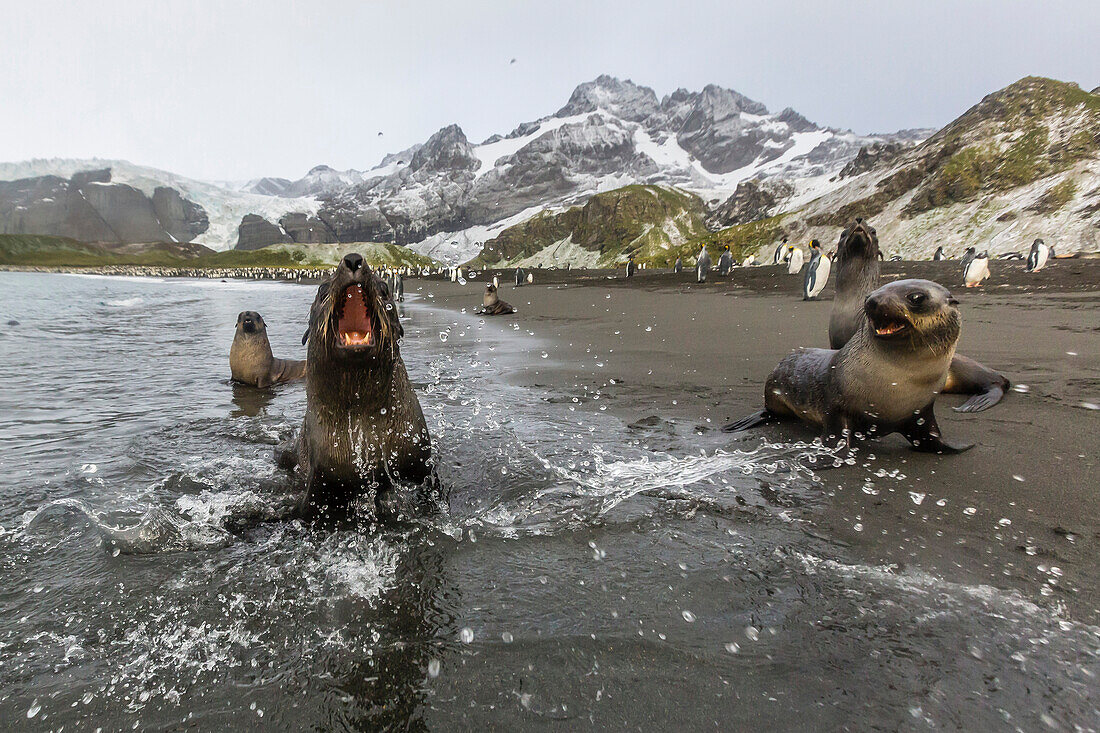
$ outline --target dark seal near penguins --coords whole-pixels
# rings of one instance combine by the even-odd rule
[[[243,311],[238,316],[235,333],[230,352],[230,365],[232,381],[258,387],[266,387],[303,378],[306,372],[306,362],[302,360],[288,360],[275,358],[272,353],[264,320],[260,314],[254,311]]]
[[[299,508],[304,519],[338,518],[356,507],[373,510],[378,516],[388,517],[402,512],[396,508],[406,503],[396,485],[426,485],[429,489],[435,483],[431,455],[431,442],[420,403],[414,392],[399,352],[403,331],[394,302],[385,283],[371,272],[360,254],[346,254],[332,275],[319,285],[310,313],[309,328],[302,340],[308,341],[306,390],[307,402],[302,428],[293,447],[280,449],[277,457],[282,468],[297,468],[306,490]],[[415,498],[421,507],[430,494],[421,487]]]
[[[862,304],[867,295],[878,287],[881,253],[875,229],[859,217],[841,235],[834,264],[836,271],[836,293],[829,328],[830,348],[839,349],[862,328],[865,316]],[[979,412],[997,404],[1010,386],[1009,380],[1002,375],[965,356],[955,354],[943,392],[948,393],[974,395],[959,407],[951,408],[958,412]]]
[[[854,439],[901,433],[917,451],[957,454],[973,445],[951,443],[943,439],[933,411],[935,397],[943,389],[962,325],[955,298],[941,285],[925,280],[904,280],[884,285],[867,296],[863,306],[865,315],[859,331],[840,349],[801,349],[784,358],[767,379],[764,392],[765,410],[723,427],[727,431],[737,431],[785,418],[798,419],[820,427],[825,444],[850,446]]]
[[[501,300],[498,295],[498,288],[492,283],[488,283],[484,294],[482,307],[475,311],[476,314],[492,316],[516,313],[516,309],[511,305]]]

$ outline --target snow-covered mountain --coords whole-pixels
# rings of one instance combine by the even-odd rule
[[[556,112],[474,145],[457,124],[444,127],[420,145],[389,155],[373,169],[340,171],[318,165],[301,179],[260,178],[238,187],[209,184],[120,161],[39,160],[0,166],[0,180],[50,175],[66,179],[84,169],[111,168],[111,183],[134,187],[151,197],[157,187],[172,189],[203,210],[210,224],[193,240],[217,249],[251,249],[279,242],[395,242],[445,261],[463,261],[478,253],[484,241],[539,212],[582,202],[593,194],[636,183],[674,186],[696,193],[713,206],[721,203],[749,179],[784,181],[768,190],[783,192],[776,205],[796,206],[844,184],[837,174],[866,146],[908,146],[922,137],[921,131],[868,136],[816,125],[789,108],[773,115],[765,106],[734,91],[711,85],[697,92],[681,89],[661,99],[649,88],[605,75],[577,87],[565,105]],[[30,217],[19,214],[36,205],[24,185],[17,200],[0,200],[0,231],[15,231],[19,225],[56,219],[56,212]]]

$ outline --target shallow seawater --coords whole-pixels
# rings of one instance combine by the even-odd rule
[[[234,530],[233,517],[278,514],[295,489],[272,462],[273,447],[295,431],[305,407],[301,384],[260,391],[230,385],[227,354],[238,310],[261,311],[277,356],[297,357],[313,288],[289,284],[108,278],[0,273],[2,293],[0,350],[0,719],[7,730],[256,728],[336,730],[495,728],[652,728],[657,720],[680,728],[871,729],[1097,729],[1098,631],[1013,592],[954,583],[915,568],[867,567],[814,526],[821,499],[815,467],[828,459],[811,445],[764,445],[750,452],[733,451],[717,436],[686,435],[656,419],[627,425],[600,407],[599,393],[555,394],[509,384],[504,372],[548,348],[524,330],[406,302],[404,358],[424,406],[448,499],[444,512],[400,527],[320,530],[289,521],[269,521]]]

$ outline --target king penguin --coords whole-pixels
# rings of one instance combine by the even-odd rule
[[[820,243],[814,239],[811,243],[812,254],[804,276],[803,292],[804,300],[814,300],[823,290],[828,280],[831,269],[831,258],[821,250]]]
[[[804,261],[804,256],[800,247],[794,246],[789,246],[789,254],[788,273],[793,275],[801,271]]]
[[[778,265],[784,262],[787,254],[788,247],[787,242],[787,238],[783,238],[782,242],[776,247],[773,257],[773,264]]]
[[[711,260],[705,246],[703,246],[697,258],[696,266],[697,282],[703,284],[706,280],[707,274],[711,266]]]
[[[733,266],[733,261],[729,246],[726,245],[720,257],[718,265],[718,274],[721,276],[728,276]]]

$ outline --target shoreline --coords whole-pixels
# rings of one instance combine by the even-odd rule
[[[1063,604],[1073,617],[1100,624],[1100,571],[1093,559],[1100,548],[1100,496],[1092,488],[1100,475],[1096,448],[1100,428],[1100,261],[1074,260],[1072,270],[1061,264],[1037,274],[1002,270],[1002,286],[968,290],[948,281],[960,263],[884,263],[884,278],[910,276],[945,281],[962,302],[963,332],[958,351],[1005,373],[1015,386],[1002,403],[983,413],[961,414],[949,409],[965,400],[949,394],[937,400],[936,412],[947,436],[978,444],[958,457],[914,453],[898,435],[872,442],[859,453],[857,464],[819,472],[821,495],[800,510],[812,530],[857,553],[867,565],[899,569],[912,566],[954,582],[1016,590],[1035,603]],[[748,278],[712,279],[700,287],[689,274],[648,273],[628,280],[621,272],[544,271],[542,281],[522,288],[502,284],[501,297],[519,309],[515,315],[484,319],[487,326],[538,337],[547,356],[519,350],[499,365],[507,381],[546,393],[545,400],[575,399],[577,411],[606,410],[654,450],[660,450],[662,430],[687,437],[702,450],[751,450],[763,442],[810,441],[816,432],[792,423],[736,435],[721,433],[720,425],[759,409],[765,377],[784,355],[801,346],[825,347],[831,300],[801,301],[801,277],[761,266]],[[421,294],[423,303],[469,313],[477,306],[489,271],[464,285],[440,280],[410,280],[405,288]]]

